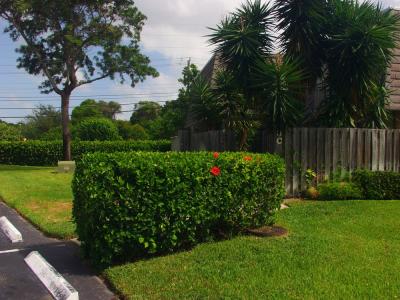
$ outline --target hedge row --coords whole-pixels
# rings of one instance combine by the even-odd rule
[[[354,172],[352,179],[353,182],[361,189],[364,199],[373,200],[400,200],[400,173],[396,172],[370,171],[363,170],[359,170]]]
[[[27,142],[0,142],[0,164],[30,165],[33,166],[51,166],[56,165],[58,161],[62,160],[63,156],[62,147],[62,142],[58,141],[51,142],[41,141],[29,141]],[[72,155],[75,160],[80,159],[84,153],[85,154],[99,151],[109,153],[118,152],[141,151],[158,151],[165,152],[171,150],[171,142],[163,140],[161,141],[123,141],[101,142],[72,142]]]
[[[84,253],[96,263],[104,265],[150,254],[160,254],[190,247],[202,242],[233,235],[246,228],[251,228],[273,223],[274,210],[279,208],[285,194],[284,183],[285,170],[284,163],[279,157],[268,154],[223,153],[218,158],[207,152],[193,153],[156,153],[137,152],[112,154],[98,153],[87,155],[78,163],[73,182],[74,201],[73,214]]]

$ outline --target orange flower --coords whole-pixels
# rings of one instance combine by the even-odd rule
[[[214,152],[213,155],[213,156],[215,159],[219,158],[219,153],[218,152]]]
[[[219,167],[215,166],[211,168],[210,173],[214,176],[219,176],[221,173],[221,171]]]
[[[252,161],[252,157],[250,156],[245,156],[244,159],[246,161]]]

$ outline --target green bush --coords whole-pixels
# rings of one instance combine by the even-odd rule
[[[244,159],[243,153],[223,153],[216,160],[211,153],[179,153],[175,152],[161,153],[136,152],[108,154],[97,153],[84,156],[78,163],[73,182],[74,203],[73,214],[77,227],[77,232],[85,254],[99,264],[107,264],[152,254],[160,254],[190,247],[205,241],[209,241],[222,236],[226,237],[239,232],[246,228],[256,227],[273,223],[274,210],[278,209],[285,194],[284,181],[285,171],[284,162],[279,157],[268,154],[252,155],[252,160]],[[212,166],[218,166],[221,171],[219,176],[211,175]]]
[[[62,145],[62,141],[28,141],[26,142],[0,142],[0,164],[28,165],[33,166],[52,166],[56,165],[58,161],[63,159]],[[158,151],[165,152],[171,150],[171,141],[162,140],[158,141],[126,141],[82,142],[72,142],[72,155],[74,160],[77,160],[81,158],[83,154],[95,152],[105,152],[109,153],[118,152],[141,151]]]
[[[18,126],[4,123],[0,122],[0,141],[20,141],[22,138],[21,130]]]
[[[323,200],[354,200],[363,198],[362,193],[358,186],[353,183],[349,182],[331,182],[318,185],[318,189],[319,195],[318,199]]]
[[[40,136],[39,140],[44,141],[61,141],[62,139],[62,127],[60,126],[56,127],[54,127],[45,133]]]
[[[361,190],[363,194],[365,199],[374,200],[400,200],[400,173],[393,172],[373,171],[359,170],[354,172],[352,180]]]
[[[80,122],[76,127],[73,133],[75,139],[83,141],[112,141],[121,140],[116,124],[111,121],[111,120],[103,118],[94,118],[92,119],[86,119]]]
[[[118,120],[116,123],[118,127],[119,135],[125,140],[145,140],[149,138],[149,136],[146,131],[142,126],[138,124],[134,124],[134,125],[127,121]]]

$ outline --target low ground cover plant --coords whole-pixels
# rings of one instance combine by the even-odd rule
[[[363,197],[361,190],[357,185],[351,182],[329,182],[318,185],[318,192],[319,194],[318,199],[323,200],[353,200],[362,199]]]
[[[374,200],[393,200],[400,199],[400,173],[396,172],[360,170],[357,170],[352,173],[347,174],[344,178],[334,177],[330,180],[324,183],[318,184],[316,188],[314,187],[308,188],[305,194],[308,199],[331,200],[355,200],[359,199]]]
[[[0,142],[0,164],[26,165],[31,166],[54,166],[63,158],[62,145],[62,141],[29,141],[27,142]],[[166,140],[162,140],[158,141],[88,141],[72,142],[72,155],[74,160],[80,159],[85,154],[99,151],[110,153],[117,152],[140,151],[156,151],[165,152],[171,150],[171,142]]]
[[[74,203],[73,214],[77,227],[77,232],[85,254],[98,264],[104,265],[137,257],[166,253],[181,249],[186,249],[199,243],[233,235],[247,228],[253,228],[274,223],[274,211],[279,208],[285,194],[284,183],[285,169],[283,159],[270,154],[216,153],[160,153],[136,152],[134,153],[97,153],[86,155],[78,162],[73,182]]]
[[[396,199],[400,200],[400,173],[396,172],[371,171],[363,170],[359,170],[353,173],[352,181],[362,190],[363,195],[366,199],[383,200],[392,200]]]

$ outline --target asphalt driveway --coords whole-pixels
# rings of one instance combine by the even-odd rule
[[[75,243],[71,241],[62,241],[55,239],[45,237],[44,235],[2,202],[0,202],[0,217],[5,216],[20,232],[23,238],[23,242],[13,244],[7,238],[0,229],[0,299],[14,300],[29,299],[54,299],[46,288],[25,262],[24,258],[33,251],[37,251],[79,292],[79,299],[108,299],[118,299],[113,294],[80,257],[79,246]]]

